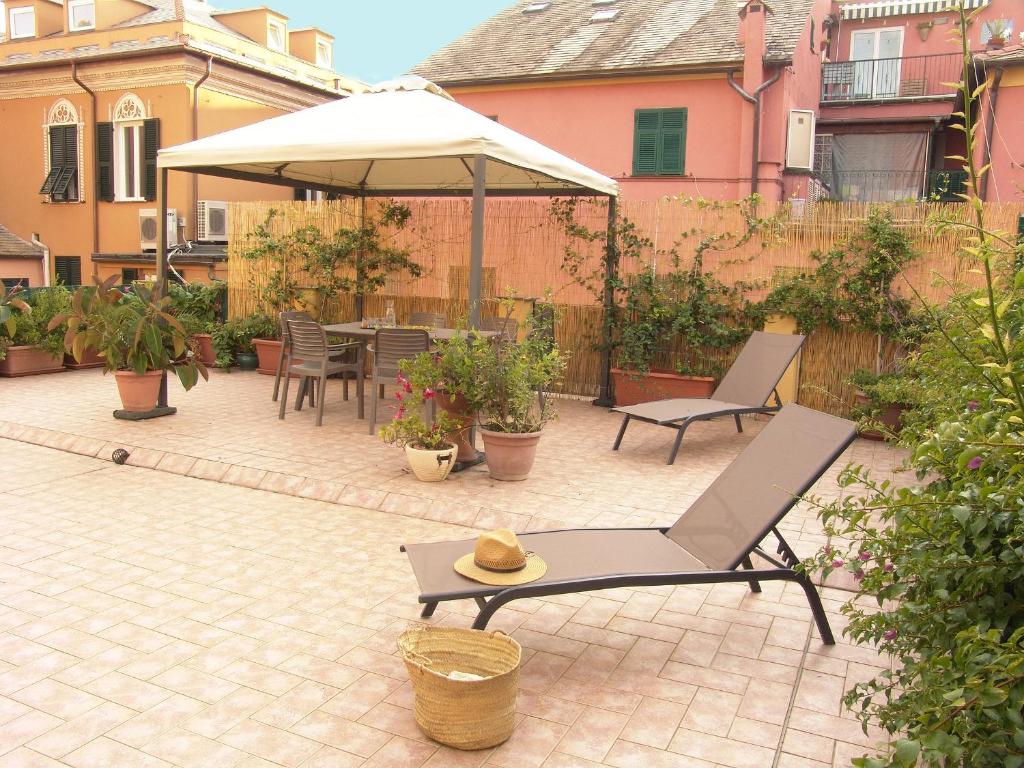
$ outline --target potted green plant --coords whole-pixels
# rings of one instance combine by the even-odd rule
[[[185,328],[170,312],[171,299],[164,294],[160,282],[152,285],[136,284],[131,294],[115,289],[116,277],[111,277],[94,287],[82,286],[73,294],[70,311],[55,316],[47,326],[51,331],[67,327],[64,337],[65,349],[80,361],[88,350],[95,350],[104,360],[105,370],[113,372],[125,411],[145,412],[155,408],[164,371],[173,371],[187,392],[198,382],[199,377],[208,378],[207,368],[188,346]]]
[[[901,372],[892,372],[877,374],[865,369],[858,369],[850,376],[849,383],[856,388],[854,394],[856,405],[853,415],[859,418],[861,426],[859,432],[862,437],[873,440],[882,440],[887,437],[899,435],[903,427],[903,413],[913,407],[915,386]]]
[[[341,293],[355,294],[356,312],[360,317],[362,297],[382,288],[391,274],[403,271],[413,276],[421,275],[421,267],[410,259],[408,248],[396,248],[386,242],[386,231],[395,232],[404,228],[412,213],[408,206],[387,200],[376,215],[366,217],[357,228],[342,227],[329,235],[312,225],[281,233],[275,221],[280,213],[272,209],[263,223],[253,230],[249,243],[241,252],[241,258],[258,263],[262,267],[251,274],[260,276],[250,286],[264,312],[276,318],[281,311],[300,308],[322,323]],[[254,338],[254,346],[259,358],[259,373],[275,374],[280,354],[280,330],[276,323],[266,336]]]
[[[64,371],[63,337],[61,332],[50,330],[47,326],[53,317],[67,311],[70,306],[70,293],[62,285],[25,291],[25,300],[18,299],[30,310],[9,315],[0,330],[4,355],[0,356],[0,376],[14,377]]]
[[[660,275],[648,270],[636,276],[625,288],[624,313],[627,321],[622,328],[617,342],[618,366],[612,369],[616,404],[621,406],[668,398],[706,398],[712,396],[721,364],[708,354],[712,351],[725,350],[741,342],[753,329],[753,305],[743,296],[744,285],[726,285],[704,269],[699,254],[691,266],[682,268],[677,256],[673,256],[673,270]],[[669,366],[656,367],[658,361],[669,361]]]
[[[211,366],[216,364],[216,357],[212,343],[212,331],[216,326],[221,315],[227,285],[222,281],[215,281],[211,284],[195,283],[184,285],[174,283],[170,284],[169,293],[172,300],[172,311],[179,319],[194,342],[205,365]]]
[[[215,327],[212,334],[212,342],[218,367],[227,369],[236,364],[243,370],[257,370],[259,362],[255,346],[255,340],[272,336],[277,323],[267,315],[257,314],[245,317],[235,318]]]
[[[461,463],[478,462],[478,453],[469,439],[469,433],[476,420],[479,405],[478,378],[478,362],[482,349],[491,343],[476,334],[470,333],[465,335],[459,334],[448,340],[438,340],[433,349],[403,363],[402,368],[403,373],[418,391],[429,391],[436,399],[437,406],[445,412],[456,426],[448,435],[449,441],[458,447],[457,461]]]
[[[427,482],[441,482],[448,476],[456,460],[457,448],[448,435],[459,429],[459,424],[443,411],[438,412],[432,420],[425,420],[422,414],[430,400],[437,396],[431,387],[416,387],[405,375],[399,374],[397,381],[400,386],[396,394],[398,402],[393,420],[378,431],[385,443],[402,445],[411,469],[419,480]]]
[[[475,401],[470,403],[478,412],[488,469],[494,479],[508,481],[524,480],[533,466],[542,428],[555,416],[551,400],[540,396],[564,371],[565,360],[551,340],[543,334],[529,333],[523,342],[477,344],[475,357],[476,383],[472,394]]]

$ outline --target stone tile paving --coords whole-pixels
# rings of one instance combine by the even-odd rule
[[[178,455],[213,460],[274,454],[279,461],[295,461],[283,445],[302,446],[303,465],[337,473],[373,453],[386,473],[402,484],[397,457],[344,430],[345,416],[335,408],[319,433],[292,413],[285,424],[253,427],[266,419],[265,379],[222,377],[206,393],[176,398],[182,415],[149,425],[108,424],[110,379],[69,374],[0,385],[4,420],[67,435],[63,451],[0,437],[0,768],[145,766],[322,768],[345,766],[483,766],[565,768],[844,766],[878,740],[840,707],[841,691],[887,664],[872,650],[843,642],[827,648],[816,638],[803,596],[795,585],[768,584],[755,596],[739,585],[622,589],[521,601],[499,612],[491,626],[510,632],[524,647],[518,727],[510,741],[496,749],[463,754],[425,740],[413,722],[411,690],[394,646],[398,634],[418,620],[415,583],[397,543],[468,536],[470,530],[450,523],[178,475]],[[603,414],[572,405],[541,458],[538,481],[510,497],[554,504],[556,484],[547,465],[571,447],[608,472]],[[688,485],[654,460],[661,450],[641,449],[639,429],[632,450],[617,458],[630,478],[645,477],[658,494],[627,493],[625,511],[603,512],[610,522],[662,514],[654,505]],[[148,447],[169,471],[115,464],[78,454],[105,441]],[[711,430],[698,434],[688,454],[727,458],[744,440],[720,433],[726,448],[711,445]],[[463,602],[440,606],[432,623],[467,626],[476,608]],[[493,492],[484,476],[477,474],[450,484],[468,499]],[[848,593],[826,587],[823,597],[835,629],[843,627],[838,607]],[[593,421],[588,440],[573,441],[571,417]],[[613,499],[614,477],[588,476]],[[11,389],[32,393],[20,410],[11,404]],[[329,446],[335,456],[326,466],[313,460]],[[858,445],[853,456],[879,455],[878,448]],[[689,477],[693,464],[681,464],[674,473]],[[587,460],[566,456],[578,470]]]
[[[496,750],[461,754],[427,741],[413,722],[411,689],[395,652],[395,637],[418,619],[415,583],[396,543],[467,536],[458,525],[311,500],[94,459],[0,438],[0,761],[0,767],[204,766],[543,766],[554,768],[661,766],[840,766],[865,750],[880,734],[865,734],[839,703],[844,688],[887,663],[874,652],[843,642],[826,648],[813,635],[809,612],[800,591],[775,583],[756,596],[739,585],[620,590],[527,600],[500,611],[494,623],[525,646],[518,726],[511,740]],[[457,603],[438,608],[432,623],[467,627],[475,606]],[[825,589],[825,602],[838,629],[843,592]]]
[[[0,436],[109,460],[113,448],[127,447],[132,465],[240,486],[478,528],[508,527],[518,531],[557,527],[670,525],[760,429],[763,417],[744,418],[745,434],[737,434],[730,419],[692,425],[675,466],[665,464],[674,431],[643,424],[632,423],[619,453],[610,450],[620,418],[582,401],[558,400],[561,418],[546,429],[531,478],[521,483],[492,482],[484,466],[453,476],[443,484],[419,483],[408,471],[401,451],[368,434],[367,422],[355,419],[354,399],[343,403],[340,382],[330,381],[324,426],[316,429],[310,409],[295,413],[290,402],[285,421],[278,420],[276,405],[271,402],[272,378],[254,373],[212,373],[211,380],[186,394],[172,381],[170,398],[180,410],[176,416],[147,422],[120,422],[110,417],[118,402],[113,380],[95,369],[0,382]],[[826,498],[838,493],[835,477],[847,460],[890,473],[900,464],[901,454],[882,444],[859,440],[823,479],[816,491]],[[810,510],[794,510],[783,525],[797,553],[807,555],[824,542],[819,524]],[[381,420],[391,417],[388,406],[380,409]]]

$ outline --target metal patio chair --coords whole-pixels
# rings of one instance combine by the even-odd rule
[[[416,329],[380,328],[375,332],[373,346],[373,362],[371,380],[371,412],[369,418],[369,433],[374,435],[379,400],[384,399],[384,383],[393,383],[399,372],[399,364],[401,360],[409,360],[430,348],[430,336],[426,330]]]
[[[296,411],[301,410],[306,388],[312,386],[314,379],[318,385],[318,396],[316,400],[316,426],[322,426],[327,377],[337,374],[346,375],[350,373],[355,375],[358,418],[364,418],[364,369],[363,346],[360,342],[329,345],[323,326],[311,320],[287,319],[289,350],[286,354],[289,360],[301,358],[302,363],[290,363],[284,373],[284,387],[280,399],[279,418],[284,420],[291,372],[299,375],[298,391],[294,407]],[[343,398],[348,401],[348,378],[343,380]],[[338,358],[347,353],[350,360],[344,361]]]

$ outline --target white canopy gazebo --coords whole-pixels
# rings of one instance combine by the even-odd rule
[[[609,216],[614,217],[617,182],[456,102],[441,89],[421,78],[409,77],[379,85],[363,93],[158,151],[160,226],[165,223],[167,171],[176,170],[358,196],[473,196],[469,296],[472,325],[479,320],[484,228],[484,200],[486,195],[609,196]],[[160,232],[159,267],[161,277],[166,276],[166,237]]]

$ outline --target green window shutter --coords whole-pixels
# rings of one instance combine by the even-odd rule
[[[64,286],[74,286],[81,285],[81,261],[80,257],[65,257],[57,256],[54,261],[55,271],[58,279]]]
[[[158,118],[154,118],[143,121],[144,166],[143,181],[143,196],[148,201],[154,201],[157,196],[157,168],[156,164],[157,154],[160,144],[160,122]]]
[[[671,109],[643,109],[635,111],[634,130],[633,175],[682,175],[685,170],[685,146],[687,122],[687,111],[684,107]]]
[[[666,175],[683,175],[685,166],[685,145],[687,122],[687,109],[667,109],[661,111],[660,153],[658,173]]]
[[[54,202],[58,202],[78,199],[78,187],[77,183],[78,173],[78,127],[74,125],[57,125],[49,127],[49,148],[50,170],[40,190],[40,194],[48,194]]]
[[[660,126],[660,110],[635,110],[634,126],[633,175],[651,175],[657,173],[657,160],[658,138]]]
[[[113,124],[109,122],[101,122],[96,124],[96,137],[97,197],[104,201],[113,201],[115,197],[115,189],[113,171]]]

